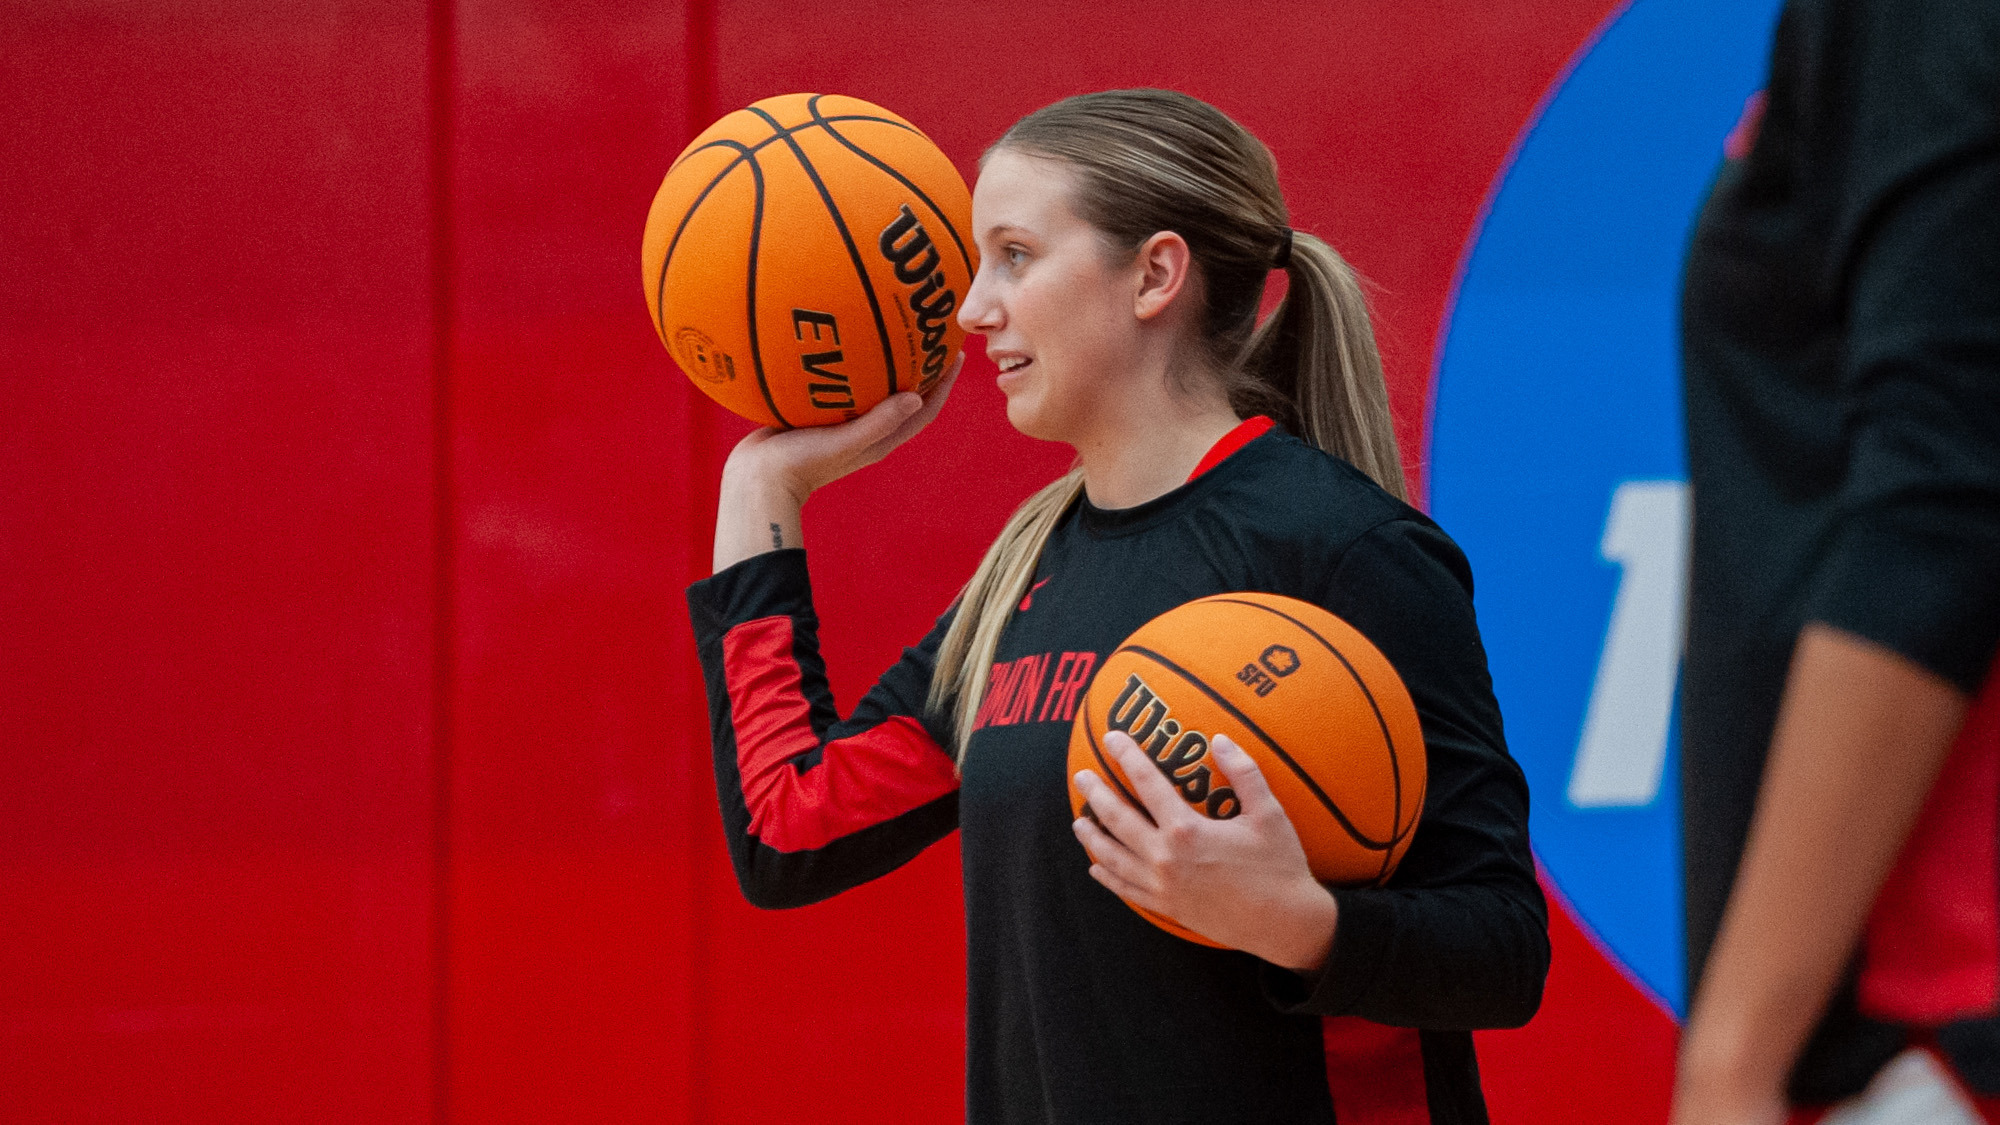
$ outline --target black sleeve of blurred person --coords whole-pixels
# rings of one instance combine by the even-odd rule
[[[1823,621],[1892,648],[1970,691],[1978,686],[2000,640],[2000,5],[1990,0],[1805,0],[1785,8],[1760,136],[1746,160],[1724,172],[1698,231],[1686,291],[1690,409],[1697,506],[1718,504],[1734,526],[1723,540],[1738,567],[1769,565],[1771,547],[1796,556],[1793,570],[1754,584],[1797,603],[1803,619]]]
[[[1683,285],[1683,353],[1694,522],[1687,648],[1682,701],[1683,835],[1690,993],[1697,981],[1734,879],[1793,645],[1806,622],[1824,622],[1899,652],[1971,693],[1981,684],[2000,642],[2000,3],[1995,0],[1791,0],[1779,21],[1762,124],[1747,155],[1724,166],[1697,226]],[[1821,1096],[1844,1096],[1902,1043],[1900,1034],[1862,1020],[1841,997],[1800,1067]]]
[[[1857,100],[1850,137],[1852,170],[1840,202],[1828,283],[1846,328],[1839,372],[1850,444],[1831,540],[1813,577],[1805,615],[1893,648],[1972,693],[1980,685],[2000,638],[2000,3],[1989,0],[1952,4],[1899,1],[1855,6],[1875,16],[1856,43],[1878,45],[1859,60],[1884,96]]]

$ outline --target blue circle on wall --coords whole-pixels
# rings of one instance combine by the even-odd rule
[[[1619,966],[1676,1014],[1685,1012],[1675,712],[1684,575],[1686,498],[1676,334],[1677,296],[1685,245],[1729,132],[1765,75],[1778,0],[1634,0],[1583,52],[1517,144],[1462,270],[1436,375],[1429,457],[1431,511],[1467,552],[1477,577],[1476,603],[1511,747],[1531,783],[1534,848],[1552,884]]]

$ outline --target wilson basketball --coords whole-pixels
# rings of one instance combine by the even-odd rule
[[[1190,806],[1212,818],[1227,819],[1241,810],[1234,791],[1208,751],[1213,736],[1224,733],[1253,757],[1295,826],[1315,877],[1334,884],[1380,884],[1392,873],[1412,840],[1426,791],[1426,754],[1416,709],[1398,674],[1375,646],[1337,616],[1304,601],[1263,593],[1230,593],[1199,599],[1162,614],[1135,631],[1096,671],[1075,719],[1068,754],[1071,804],[1076,815],[1086,815],[1086,804],[1073,779],[1076,772],[1089,767],[1138,808],[1127,776],[1103,749],[1107,731],[1128,732]],[[1136,905],[1134,909],[1168,931],[1204,944],[1215,944]]]
[[[766,99],[722,118],[693,141],[670,168],[653,202],[642,241],[644,295],[663,344],[698,389],[735,413],[764,425],[790,428],[844,422],[903,389],[927,392],[944,375],[964,338],[954,316],[976,270],[977,252],[969,237],[970,193],[952,162],[910,122],[865,101],[837,95],[795,94]]]

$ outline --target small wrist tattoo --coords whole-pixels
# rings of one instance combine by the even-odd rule
[[[773,549],[782,549],[784,545],[781,528],[780,524],[774,522],[769,525]]]

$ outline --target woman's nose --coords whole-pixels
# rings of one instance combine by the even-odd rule
[[[976,273],[963,301],[959,304],[956,320],[965,331],[982,334],[996,330],[1003,321],[999,303],[994,297],[991,285],[986,281],[987,271],[982,269]]]

